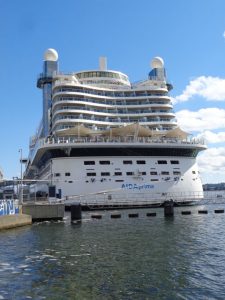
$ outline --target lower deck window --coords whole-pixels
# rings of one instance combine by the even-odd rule
[[[110,176],[110,173],[108,172],[101,172],[101,176]]]
[[[88,173],[85,175],[90,176],[96,176],[96,173]]]
[[[153,171],[149,173],[151,174],[149,175],[157,175],[157,172]]]
[[[129,176],[131,176],[135,174],[132,172],[126,172],[126,175]]]
[[[95,165],[95,161],[84,161],[84,165]]]
[[[125,160],[124,159],[123,164],[132,164],[132,161],[130,160]]]
[[[174,170],[173,175],[181,175],[181,172],[177,171],[175,171]]]
[[[117,176],[122,176],[122,172],[115,172],[114,175]]]
[[[165,160],[158,160],[158,164],[167,164],[167,161]]]
[[[110,161],[99,161],[99,164],[104,165],[110,165]]]
[[[139,164],[146,164],[146,161],[142,160],[137,160],[136,163]]]
[[[162,170],[161,175],[169,175],[169,172],[165,171],[163,171]]]

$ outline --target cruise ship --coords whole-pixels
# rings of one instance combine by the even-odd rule
[[[172,200],[179,204],[186,204],[203,199],[203,190],[196,160],[198,153],[206,148],[204,141],[196,139],[179,127],[173,109],[172,98],[169,94],[173,87],[167,80],[163,59],[159,57],[153,57],[149,73],[143,81],[131,83],[127,75],[107,68],[107,61],[105,57],[99,57],[99,69],[65,73],[58,70],[58,53],[53,49],[47,49],[44,54],[43,71],[37,78],[37,87],[42,89],[43,115],[38,129],[35,135],[30,138],[30,150],[23,179],[35,181],[35,192],[46,193],[51,198],[55,197],[67,201],[78,201],[83,205],[102,205],[106,206],[121,205],[160,205],[167,200]]]

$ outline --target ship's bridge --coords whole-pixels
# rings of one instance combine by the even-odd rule
[[[89,70],[91,71],[87,71],[79,72],[74,74],[78,79],[80,83],[91,85],[106,85],[121,86],[125,86],[130,87],[131,85],[127,75],[124,74],[120,72],[108,70]]]

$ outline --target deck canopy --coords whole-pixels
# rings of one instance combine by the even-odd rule
[[[155,136],[156,134],[156,132],[149,129],[143,126],[142,126],[138,123],[134,123],[129,125],[121,127],[112,128],[108,130],[102,132],[102,135],[105,136],[113,136],[111,137],[118,136],[131,136],[144,137],[148,137]]]
[[[188,135],[191,135],[177,127],[171,130],[165,132],[152,130],[143,126],[138,123],[133,123],[125,126],[112,128],[103,131],[99,130],[93,130],[84,126],[83,124],[79,125],[77,125],[71,128],[58,131],[55,133],[57,137],[64,136],[69,136],[88,137],[94,136],[117,137],[123,137],[127,136],[138,137],[160,137],[173,138],[186,139]]]
[[[83,137],[93,135],[93,134],[95,131],[88,128],[81,124],[67,129],[61,130],[56,132],[56,136],[76,136]]]
[[[190,134],[182,130],[178,127],[175,128],[166,132],[165,137],[171,138],[175,138],[186,139]]]

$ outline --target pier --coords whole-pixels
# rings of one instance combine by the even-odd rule
[[[28,203],[22,205],[22,214],[26,214],[31,216],[33,222],[40,221],[63,220],[65,208],[64,204],[60,203]]]

